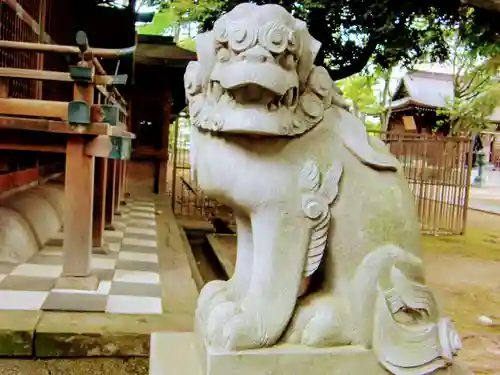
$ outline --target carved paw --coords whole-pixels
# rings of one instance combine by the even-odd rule
[[[198,300],[197,304],[196,315],[198,320],[203,326],[206,325],[209,316],[214,306],[232,299],[232,288],[230,282],[226,281],[219,280],[215,280],[206,284],[201,291]]]
[[[346,334],[345,318],[343,319],[345,307],[340,301],[329,295],[313,294],[299,303],[297,307],[293,318],[285,335],[285,341],[294,344],[299,344],[316,347],[321,347],[343,345],[348,345],[350,341]]]
[[[240,350],[265,347],[277,338],[280,334],[281,326],[272,327],[269,321],[265,321],[264,314],[260,314],[256,311],[249,312],[243,310],[239,302],[227,301],[216,305],[211,312],[206,325],[205,336],[208,344],[212,346],[228,350]]]

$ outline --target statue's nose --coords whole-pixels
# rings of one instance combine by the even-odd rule
[[[241,53],[240,56],[242,59],[251,62],[265,62],[273,58],[272,54],[266,49],[261,46],[257,45]]]

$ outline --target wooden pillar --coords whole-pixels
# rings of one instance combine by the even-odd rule
[[[115,213],[119,215],[120,213],[120,202],[122,191],[122,183],[121,185],[122,177],[122,173],[123,169],[122,164],[123,164],[121,160],[115,160],[116,164],[116,171],[115,190],[115,194],[114,205]]]
[[[113,220],[115,212],[115,196],[116,174],[116,160],[108,159],[107,177],[106,196],[105,219],[105,228],[108,230],[114,230],[113,225]]]
[[[68,137],[66,152],[65,187],[64,241],[63,275],[70,277],[82,277],[89,276],[91,271],[93,207],[95,158],[85,154],[85,137],[81,135],[72,135]],[[75,100],[83,100],[92,105],[94,98],[94,85],[74,84],[73,96]],[[81,62],[82,66],[89,63]]]
[[[128,166],[128,162],[129,161],[125,160],[123,162],[123,167],[122,176],[123,180],[122,185],[122,201],[125,201],[125,195],[127,192],[127,182]]]
[[[159,188],[158,190],[159,194],[165,194],[167,191],[167,178],[168,156],[169,127],[171,120],[171,97],[170,93],[167,93],[166,98],[163,109],[163,117],[162,132],[161,136],[162,138],[160,154],[162,158],[159,161]]]
[[[92,241],[92,221],[94,178],[94,166],[95,158],[85,154],[85,144],[83,136],[70,136],[67,142],[66,157],[65,190],[64,237],[64,242],[63,275],[71,277],[82,277],[89,276],[91,269]]]
[[[105,224],[105,216],[107,185],[107,179],[108,159],[104,158],[96,158],[95,163],[95,183],[93,211],[93,220],[92,233],[93,247],[101,247],[105,244],[103,239]]]
[[[9,94],[9,79],[4,77],[0,77],[0,98],[8,98]]]
[[[46,31],[46,14],[47,4],[46,0],[39,0],[39,9],[38,20],[39,28],[38,43],[44,43],[44,35]],[[42,99],[43,95],[43,81],[35,81],[36,88],[35,93],[37,99]],[[37,53],[37,70],[44,70],[44,53]]]

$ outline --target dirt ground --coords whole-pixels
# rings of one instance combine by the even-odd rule
[[[464,346],[460,356],[461,360],[468,365],[473,372],[478,375],[500,375],[500,324],[496,326],[484,326],[478,320],[479,315],[484,315],[500,323],[500,216],[492,215],[470,210],[468,217],[468,229],[466,235],[462,237],[424,237],[424,244],[426,271],[428,282],[433,288],[444,312],[452,318],[461,334]]]

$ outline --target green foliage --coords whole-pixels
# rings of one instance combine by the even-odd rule
[[[371,59],[385,70],[401,62],[406,66],[410,66],[425,55],[432,61],[445,61],[449,59],[450,51],[447,42],[448,30],[460,25],[460,36],[476,49],[487,49],[496,44],[500,34],[500,24],[496,13],[481,9],[473,11],[459,0],[421,0],[417,2],[410,0],[304,0],[299,1],[283,0],[254,0],[256,4],[275,3],[283,6],[294,15],[305,20],[309,25],[311,34],[321,42],[323,47],[318,56],[318,62],[327,66],[333,79],[338,80],[359,72],[364,68]],[[215,20],[222,14],[245,0],[164,0],[162,7],[174,10],[179,16],[201,23],[201,29],[206,30],[212,27]]]
[[[177,22],[177,17],[174,11],[169,9],[163,9],[155,14],[152,22],[148,24],[138,26],[137,30],[139,34],[152,35],[160,35],[166,32],[167,29]]]
[[[447,99],[447,108],[441,109],[436,113],[445,119],[438,121],[438,125],[449,125],[452,133],[468,131],[476,131],[494,129],[495,125],[490,118],[495,109],[500,106],[500,86],[498,74],[499,66],[490,60],[487,64],[485,58],[480,56],[477,51],[472,49],[459,38],[455,38],[453,44],[454,49],[453,68],[453,96]]]
[[[183,38],[185,39],[181,39],[178,43],[179,46],[187,50],[194,52],[196,52],[196,43],[194,39],[192,38]]]
[[[155,35],[163,35],[171,29],[174,35],[182,22],[187,22],[183,16],[178,13],[182,11],[176,8],[169,8],[163,7],[157,12],[156,12],[152,22],[148,24],[138,26],[138,34]],[[188,37],[187,38],[183,38],[177,41],[177,44],[183,48],[195,52],[196,48],[195,42],[192,38]]]
[[[343,93],[343,96],[352,101],[353,105],[353,113],[365,122],[367,128],[374,127],[378,130],[383,130],[387,128],[390,112],[386,105],[391,95],[390,90],[390,81],[392,74],[392,68],[386,69],[371,63],[370,66],[361,73],[353,75],[337,82]],[[383,88],[377,97],[373,88],[379,82],[383,84]],[[378,123],[372,122],[366,119],[366,115],[380,118]]]
[[[379,111],[379,107],[377,102],[377,98],[372,87],[375,85],[377,78],[376,76],[364,73],[366,74],[356,74],[338,81],[337,84],[342,90],[343,96],[351,100],[359,112],[366,114],[377,114]]]

